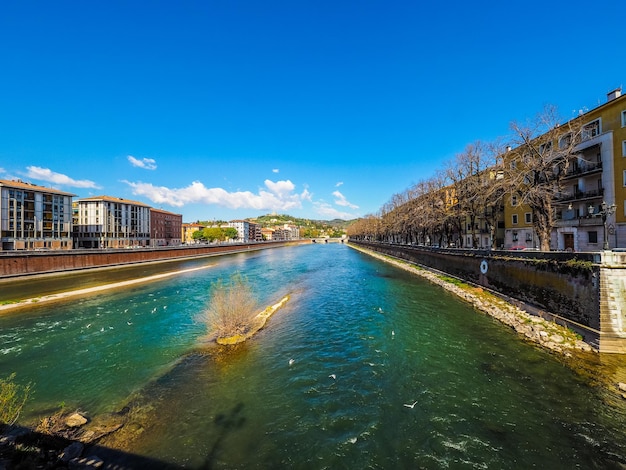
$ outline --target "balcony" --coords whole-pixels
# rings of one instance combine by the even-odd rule
[[[600,172],[602,171],[602,161],[598,162],[586,162],[580,165],[576,165],[575,167],[568,170],[563,177],[565,179],[577,178],[583,176],[585,176]]]
[[[571,193],[559,194],[554,198],[557,202],[582,201],[591,199],[600,198],[604,195],[604,188],[590,191],[575,191],[572,195]]]
[[[581,227],[598,226],[602,226],[603,224],[601,217],[595,216],[586,216],[584,217],[580,217],[569,219],[556,219],[554,224],[556,228],[569,227]]]

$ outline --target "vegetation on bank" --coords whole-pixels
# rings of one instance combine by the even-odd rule
[[[29,397],[31,389],[31,385],[21,386],[15,382],[15,372],[5,379],[0,379],[0,424],[6,424],[11,425],[15,423],[19,417],[24,406]]]

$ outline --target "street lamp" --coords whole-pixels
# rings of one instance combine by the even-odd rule
[[[607,218],[616,212],[616,204],[607,204],[606,201],[603,201],[600,207],[601,209],[598,214],[594,214],[594,207],[591,205],[588,207],[590,215],[599,215],[601,216],[604,228],[604,241],[603,250],[609,250]]]

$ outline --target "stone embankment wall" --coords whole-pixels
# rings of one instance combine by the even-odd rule
[[[600,332],[600,254],[588,253],[556,253],[437,249],[380,243],[358,242],[352,240],[349,242],[358,245],[440,271],[490,289],[534,307],[539,311],[560,316],[567,320]]]
[[[294,243],[310,243],[309,240],[287,242],[283,241],[240,244],[210,245],[195,245],[187,246],[129,249],[81,250],[59,251],[0,252],[0,278],[49,273],[133,264],[139,263],[165,261],[173,259],[190,258],[255,250],[282,246]]]

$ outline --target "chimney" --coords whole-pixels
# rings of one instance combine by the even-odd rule
[[[621,96],[621,91],[622,91],[621,87],[607,93],[607,102],[609,102]]]

